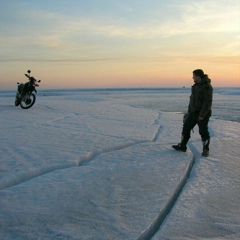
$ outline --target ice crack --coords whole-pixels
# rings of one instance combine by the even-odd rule
[[[85,157],[79,159],[78,167],[79,166],[86,165],[87,162],[91,161],[96,157],[101,154],[102,154],[118,150],[121,150],[126,148],[131,147],[137,144],[150,142],[152,141],[146,140],[136,140],[138,141],[130,142],[126,143],[111,147],[103,149],[103,150],[96,151],[88,153]]]
[[[95,157],[101,154],[114,151],[124,149],[141,143],[152,142],[149,140],[135,140],[137,141],[133,141],[114,146],[97,151],[87,153],[84,157],[80,158],[76,163],[76,161],[65,164],[63,164],[52,166],[48,166],[30,170],[30,171],[21,172],[21,173],[6,177],[6,179],[2,179],[0,182],[0,190],[14,186],[22,183],[32,179],[52,172],[58,170],[66,169],[74,167],[78,167],[83,165],[90,161],[94,160]]]
[[[196,160],[195,153],[192,158],[189,162],[186,167],[175,189],[172,193],[169,199],[166,203],[164,207],[161,209],[159,214],[147,228],[141,234],[138,238],[137,240],[150,240],[160,228],[167,216],[173,208],[176,202],[186,183],[189,177]]]

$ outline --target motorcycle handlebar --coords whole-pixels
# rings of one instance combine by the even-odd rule
[[[40,83],[41,81],[42,80],[37,80],[33,77],[30,76],[31,71],[30,70],[26,71],[28,72],[28,74],[24,74],[29,80],[33,80],[31,79],[32,77],[35,81],[36,82]],[[16,83],[19,84],[19,83],[20,82]],[[35,85],[37,86],[36,83]],[[38,86],[39,86],[39,85],[38,84]]]

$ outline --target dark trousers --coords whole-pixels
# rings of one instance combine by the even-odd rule
[[[185,120],[182,131],[182,145],[185,146],[186,146],[187,143],[191,136],[191,130],[196,126],[194,125],[198,125],[199,129],[199,133],[203,142],[208,141],[208,143],[210,139],[210,135],[208,129],[208,124],[211,113],[208,114],[202,121],[198,121],[198,114],[194,114],[190,113]]]

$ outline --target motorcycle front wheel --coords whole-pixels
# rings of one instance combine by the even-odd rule
[[[23,109],[27,109],[31,108],[34,104],[36,99],[36,96],[32,93],[28,93],[30,94],[26,94],[22,99],[20,103],[21,108]]]
[[[22,99],[18,96],[21,94],[17,93],[15,99],[15,106],[18,106],[20,104],[21,100]]]
[[[20,102],[17,98],[15,101],[15,106],[17,106],[21,103]]]

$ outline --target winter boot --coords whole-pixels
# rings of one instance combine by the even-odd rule
[[[186,152],[187,148],[187,147],[183,145],[180,143],[176,145],[172,145],[173,148],[178,151]]]
[[[205,140],[202,141],[203,145],[203,149],[202,156],[204,157],[208,157],[209,155],[209,149],[210,139],[206,139],[208,140],[203,141]]]
[[[180,143],[176,145],[172,145],[173,148],[178,151],[186,152],[187,148],[186,146],[188,141],[190,137],[185,135],[182,135],[182,139],[181,143]]]

